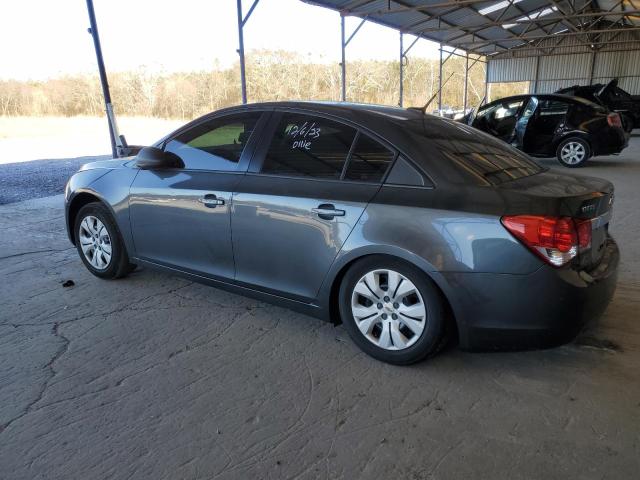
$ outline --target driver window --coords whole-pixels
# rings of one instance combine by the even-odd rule
[[[491,134],[498,136],[506,136],[512,133],[517,120],[517,115],[523,105],[524,101],[523,99],[500,103],[484,112],[484,120]]]
[[[165,150],[176,154],[182,159],[187,169],[226,171],[235,171],[237,167],[243,151],[261,115],[261,112],[246,113],[224,116],[196,126],[181,134],[166,145]]]
[[[503,104],[498,107],[495,111],[494,118],[498,120],[504,119],[510,117],[515,117],[522,106],[523,102],[521,99],[520,101],[516,101]]]

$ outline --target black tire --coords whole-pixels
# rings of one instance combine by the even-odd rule
[[[418,362],[439,352],[446,343],[448,327],[447,323],[446,304],[438,288],[422,271],[408,263],[392,257],[373,255],[364,258],[353,265],[346,273],[341,283],[339,291],[339,308],[342,321],[350,336],[359,348],[369,355],[383,362],[398,365],[408,365]],[[415,343],[401,350],[388,350],[374,344],[359,330],[353,315],[351,307],[351,298],[357,283],[367,273],[379,269],[388,269],[399,273],[412,282],[420,293],[427,312],[424,329]]]
[[[135,269],[135,265],[130,263],[125,246],[118,228],[110,212],[104,204],[97,202],[93,202],[84,206],[79,210],[74,223],[76,246],[81,259],[89,271],[94,275],[103,279],[115,279],[123,277]],[[80,236],[81,226],[84,219],[89,216],[97,218],[105,227],[109,236],[111,249],[111,258],[106,268],[98,269],[91,264],[85,255],[82,249]]]
[[[559,162],[564,166],[570,168],[577,168],[583,166],[592,154],[590,145],[587,141],[579,137],[569,137],[560,142],[556,150],[556,156]],[[563,153],[565,148],[572,144],[577,147],[581,146],[584,152],[582,158],[568,159]]]

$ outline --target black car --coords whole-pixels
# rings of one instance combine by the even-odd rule
[[[606,84],[598,83],[598,84],[582,86],[576,85],[559,90],[557,93],[580,97],[602,105],[606,107],[611,111],[619,113],[625,129],[629,131],[635,128],[640,128],[640,96],[634,96],[617,86],[619,80],[615,79]]]
[[[501,139],[530,155],[538,157],[551,157],[555,155],[562,165],[569,167],[577,167],[583,165],[591,156],[613,154],[618,154],[627,146],[629,135],[622,126],[621,119],[618,113],[608,111],[605,107],[581,98],[555,94],[543,94],[539,95],[520,95],[500,99],[480,107],[476,115],[467,120],[472,126]]]

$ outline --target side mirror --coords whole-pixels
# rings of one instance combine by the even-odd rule
[[[144,147],[139,152],[136,158],[136,166],[141,169],[149,170],[175,168],[183,168],[185,163],[175,154],[171,152],[167,152],[155,147]]]

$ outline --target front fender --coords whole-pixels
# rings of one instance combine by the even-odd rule
[[[70,238],[73,242],[71,224],[73,219],[69,213],[78,210],[74,208],[75,202],[88,195],[94,197],[103,203],[110,211],[117,225],[129,255],[135,257],[135,247],[132,236],[129,215],[129,194],[130,186],[138,173],[138,169],[121,168],[123,169],[106,170],[100,169],[77,172],[70,180],[65,193],[65,213],[67,228]],[[96,172],[92,178],[90,172]]]

